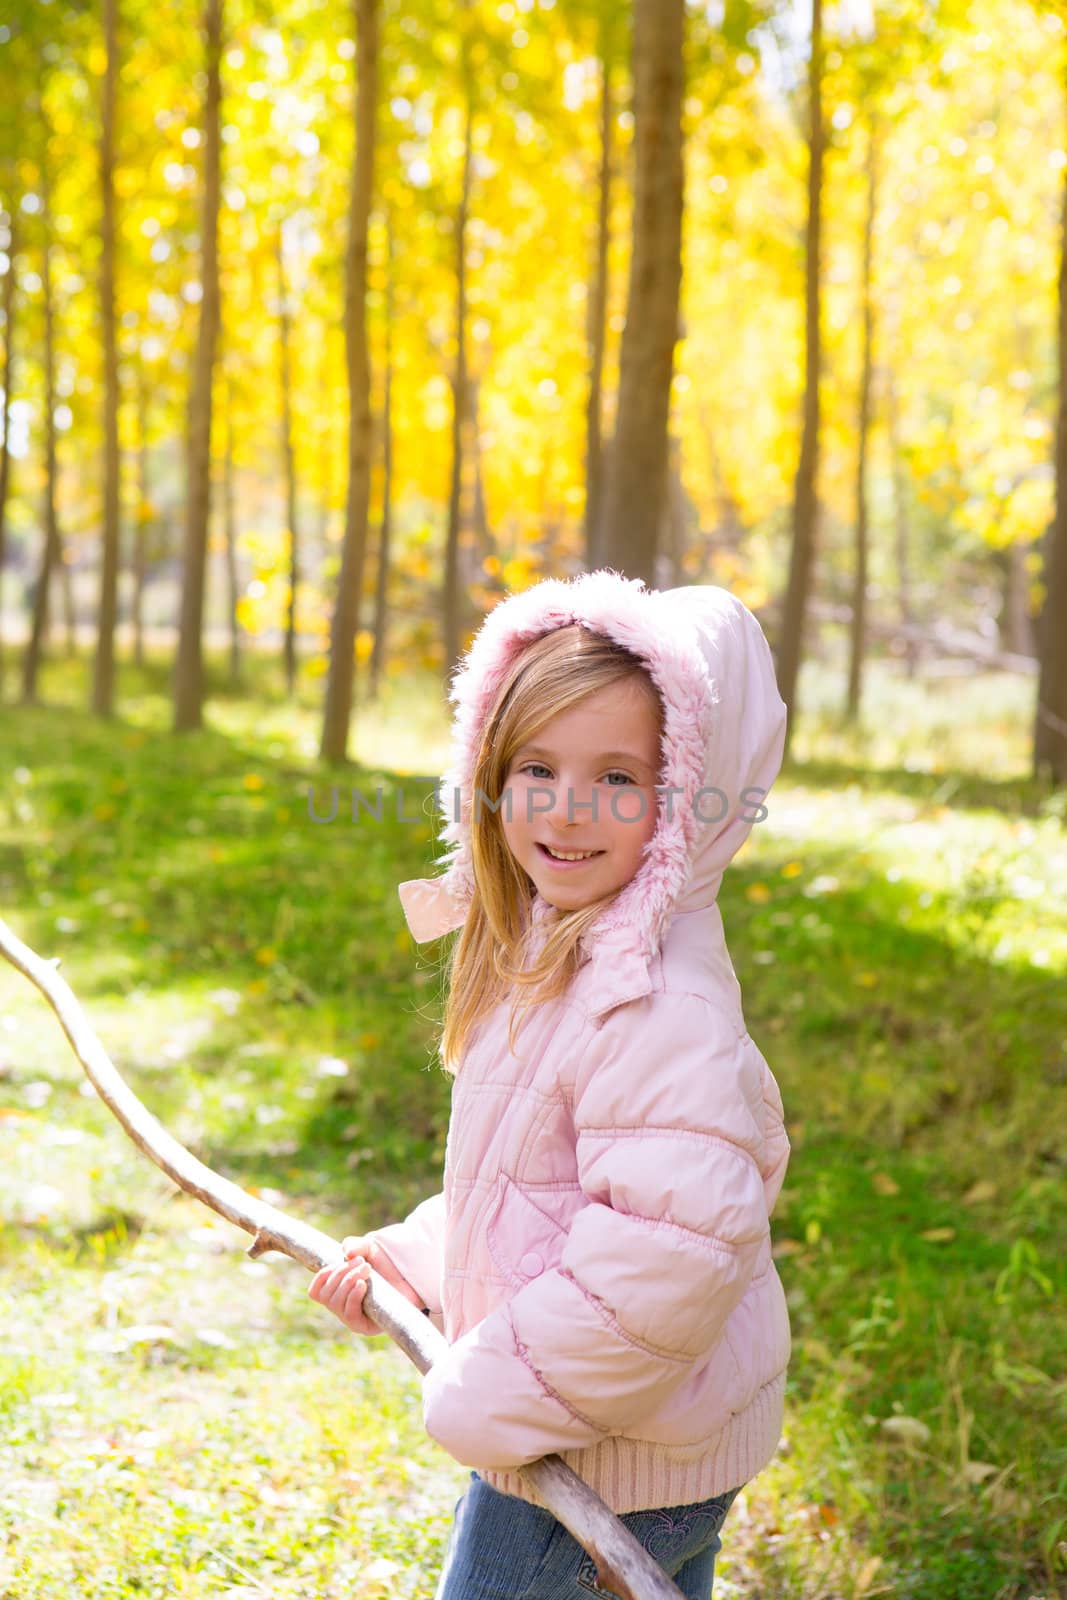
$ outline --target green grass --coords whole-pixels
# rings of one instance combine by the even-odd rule
[[[835,719],[836,680],[808,669],[794,757],[721,893],[724,918],[750,1028],[781,1084],[794,1151],[773,1231],[795,1332],[784,1445],[730,1514],[717,1567],[716,1599],[1021,1600],[1067,1594],[1067,1385],[1063,1371],[1067,1029],[1067,849],[1064,799],[1025,778],[1032,685],[1003,677],[922,688],[873,671],[864,725],[851,731]],[[338,1236],[390,1221],[440,1185],[449,1086],[432,1061],[439,975],[407,934],[394,885],[429,870],[433,836],[413,774],[438,769],[445,746],[444,706],[433,680],[398,680],[354,723],[356,769],[329,775],[317,762],[319,684],[286,705],[272,666],[255,664],[255,701],[214,682],[205,732],[171,736],[163,665],[122,672],[121,717],[108,729],[85,716],[85,662],[50,665],[40,709],[4,708],[0,770],[0,915],[63,970],[121,1071],[166,1125],[214,1167]],[[126,1600],[144,1596],[431,1596],[464,1471],[422,1434],[418,1375],[386,1340],[354,1340],[306,1298],[306,1273],[287,1260],[247,1261],[242,1235],[178,1194],[132,1146],[88,1089],[49,1009],[6,966],[0,988],[0,1598]],[[345,818],[352,785],[371,799],[383,785],[383,821]],[[308,785],[322,813],[336,781],[342,814],[327,826],[308,817]]]

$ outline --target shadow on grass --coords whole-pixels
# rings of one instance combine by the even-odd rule
[[[972,809],[993,809],[1010,816],[1037,817],[1052,814],[1063,820],[1067,815],[1067,792],[1055,789],[1049,780],[1030,777],[994,778],[967,771],[933,772],[911,770],[903,766],[876,767],[837,759],[809,758],[801,762],[787,761],[782,767],[782,781],[838,793],[855,784],[869,790],[891,790],[925,804]]]

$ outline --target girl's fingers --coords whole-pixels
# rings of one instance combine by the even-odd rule
[[[347,1262],[333,1267],[328,1266],[321,1269],[315,1276],[309,1286],[309,1294],[312,1299],[333,1309],[332,1303],[336,1299],[349,1278],[365,1283],[367,1272],[366,1263]]]

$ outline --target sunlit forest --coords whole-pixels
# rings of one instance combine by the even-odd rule
[[[672,80],[685,189],[675,204],[649,180],[644,211],[635,205],[635,113],[627,6],[606,0],[519,0],[437,7],[216,4],[198,12],[16,1],[1,29],[4,403],[0,450],[0,548],[9,681],[33,697],[43,649],[93,646],[97,709],[112,705],[113,652],[177,651],[176,715],[199,721],[201,635],[231,652],[274,651],[348,705],[349,649],[368,686],[417,662],[446,671],[494,597],[538,578],[605,562],[654,583],[720,582],[756,608],[783,657],[826,648],[850,665],[846,702],[854,715],[867,653],[913,664],[925,654],[1035,667],[1052,563],[1060,370],[1057,297],[1065,174],[1064,19],[1058,6],[1006,1],[828,5],[815,54],[803,5],[691,4]],[[1047,664],[1045,755],[1063,778],[1063,661]],[[650,8],[652,54],[668,45],[667,8]],[[676,308],[665,305],[674,253],[681,276]],[[1062,576],[1049,611],[1064,617]]]
[[[655,587],[721,584],[756,612],[771,645],[790,727],[777,804],[727,875],[720,901],[749,1024],[782,1088],[793,1155],[772,1230],[795,1337],[782,1447],[729,1514],[715,1576],[715,1600],[1046,1600],[1067,1595],[1065,1076],[1067,1069],[1067,11],[1055,0],[252,0],[8,0],[0,15],[0,914],[66,975],[116,1062],[166,1125],[223,1174],[339,1236],[400,1218],[440,1185],[449,1093],[432,1057],[442,968],[406,932],[394,885],[432,870],[432,826],[309,827],[308,796],[342,774],[398,794],[447,761],[449,679],[491,607],[539,580],[608,567]],[[294,1262],[240,1260],[240,1241],[146,1164],[98,1101],[23,974],[0,966],[0,1600],[432,1596],[464,1472],[422,1432],[417,1376],[395,1347],[326,1327]]]

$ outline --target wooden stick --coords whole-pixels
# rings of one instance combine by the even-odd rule
[[[254,1258],[273,1249],[298,1261],[313,1272],[344,1262],[341,1245],[327,1235],[256,1198],[205,1165],[173,1138],[134,1094],[110,1060],[69,986],[58,973],[59,959],[39,958],[0,918],[0,953],[41,992],[52,1008],[90,1082],[136,1145],[179,1187],[254,1237],[247,1253]],[[592,1489],[555,1453],[517,1469],[540,1503],[559,1520],[596,1561],[598,1582],[625,1600],[682,1600],[681,1591]],[[446,1339],[399,1291],[371,1269],[361,1309],[394,1340],[423,1375],[450,1348]]]

